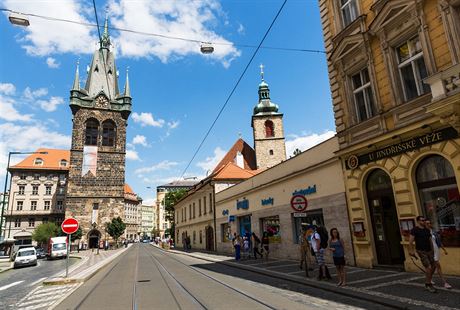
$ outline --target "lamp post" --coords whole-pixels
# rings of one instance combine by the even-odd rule
[[[6,171],[4,189],[4,193],[2,201],[2,208],[0,218],[0,237],[4,235],[2,233],[3,225],[3,220],[5,204],[6,193],[7,189],[8,179],[9,168],[11,155],[28,154],[48,154],[48,152],[22,152],[14,151],[8,153],[8,157]],[[10,181],[10,185],[9,192],[11,191],[11,179]],[[10,198],[7,203],[10,204]]]

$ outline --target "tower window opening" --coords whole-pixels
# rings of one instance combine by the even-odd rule
[[[266,137],[274,137],[274,125],[272,121],[271,120],[267,120],[265,123],[265,131]]]
[[[274,154],[273,150],[269,150],[269,155],[274,155]]]
[[[103,138],[102,143],[103,146],[113,146],[115,145],[116,127],[113,121],[106,121],[103,123],[103,127],[102,138]]]
[[[97,145],[98,139],[99,124],[96,120],[92,119],[91,119],[86,122],[85,140],[85,145]]]

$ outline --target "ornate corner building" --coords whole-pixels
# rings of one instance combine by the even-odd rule
[[[357,264],[366,267],[381,265],[401,265],[407,270],[417,270],[408,255],[408,235],[417,215],[424,215],[432,221],[435,229],[440,232],[444,244],[450,253],[441,259],[442,268],[449,274],[460,274],[460,197],[458,189],[460,178],[460,141],[458,137],[460,104],[460,0],[431,1],[425,0],[319,0],[336,126],[340,147],[338,154],[342,159],[350,219],[354,236],[353,241]]]
[[[73,117],[72,142],[70,154],[70,164],[66,203],[66,217],[74,217],[79,221],[83,231],[82,242],[88,243],[89,247],[95,247],[103,235],[105,224],[115,217],[120,217],[125,221],[124,210],[124,198],[126,135],[127,120],[131,111],[131,99],[128,77],[127,73],[124,92],[120,94],[114,55],[110,49],[110,38],[108,32],[108,22],[106,18],[104,32],[101,39],[99,49],[95,52],[89,69],[85,87],[80,89],[78,66],[76,73],[74,85],[70,93],[70,106]]]

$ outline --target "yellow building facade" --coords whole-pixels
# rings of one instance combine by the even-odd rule
[[[418,271],[408,254],[408,237],[416,216],[423,215],[431,220],[435,230],[440,233],[449,255],[441,254],[441,263],[444,273],[460,275],[460,196],[458,190],[460,178],[460,141],[458,137],[460,108],[460,1],[386,0],[319,0],[337,134],[340,148],[337,154],[341,158],[347,197],[348,210],[353,231],[353,243],[357,265],[370,268],[377,265],[403,266],[405,270]]]

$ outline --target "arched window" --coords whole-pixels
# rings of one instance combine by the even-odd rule
[[[114,146],[115,144],[116,130],[116,126],[114,122],[110,120],[108,120],[103,123],[102,128],[103,126],[102,139],[103,137],[102,144],[104,146]]]
[[[85,145],[96,145],[98,144],[98,140],[99,124],[97,120],[93,119],[89,119],[86,123],[85,140]]]
[[[266,137],[274,137],[274,125],[272,121],[271,120],[267,120],[266,122],[265,120],[265,129]]]
[[[67,160],[63,159],[61,160],[60,161],[60,167],[67,167],[67,162],[68,164]]]
[[[416,171],[416,181],[423,213],[425,217],[429,219],[433,225],[433,229],[441,234],[442,243],[446,246],[460,246],[460,230],[456,221],[460,216],[460,197],[455,176],[453,167],[444,157],[437,155],[425,157],[419,164]]]

